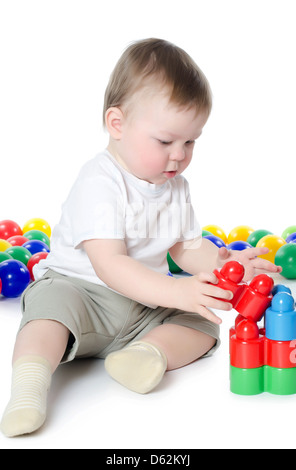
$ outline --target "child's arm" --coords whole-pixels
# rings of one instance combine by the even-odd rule
[[[266,248],[249,248],[242,251],[232,251],[225,248],[219,248],[210,241],[204,238],[199,238],[192,241],[180,242],[173,246],[169,251],[172,258],[177,265],[185,271],[192,274],[196,274],[199,272],[211,272],[217,268],[221,268],[226,261],[235,260],[240,262],[244,265],[245,271],[245,275],[244,280],[251,280],[254,276],[260,272],[267,272],[274,273],[281,272],[281,268],[262,258],[259,258],[260,255],[266,254],[269,250]]]
[[[155,304],[159,306],[170,307],[198,313],[216,323],[222,322],[209,308],[224,310],[231,310],[231,304],[218,299],[230,300],[233,294],[209,283],[217,283],[216,276],[212,273],[202,273],[197,276],[186,277],[178,279],[153,271],[127,255],[125,244],[123,240],[95,240],[84,241],[83,246],[89,258],[98,277],[112,289],[132,299],[144,304]]]

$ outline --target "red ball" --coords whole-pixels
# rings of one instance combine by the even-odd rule
[[[259,329],[257,325],[254,321],[248,319],[244,319],[238,323],[236,327],[236,334],[237,338],[244,340],[246,340],[255,339],[259,337]]]
[[[220,272],[224,279],[229,280],[235,283],[240,283],[242,280],[244,276],[244,268],[242,264],[236,261],[230,261],[226,263],[225,263]]]
[[[274,284],[274,282],[272,278],[266,274],[261,274],[256,276],[255,276],[251,282],[250,283],[250,288],[256,292],[257,292],[265,296],[268,296],[271,292],[273,288]]]
[[[27,268],[29,271],[31,279],[34,281],[33,266],[34,268],[35,264],[38,264],[40,260],[45,259],[48,255],[50,253],[46,252],[39,252],[33,255],[32,255],[27,264]]]
[[[2,239],[6,240],[10,237],[16,235],[21,235],[23,234],[22,230],[19,225],[15,222],[11,220],[3,220],[1,221],[0,222],[0,239]]]
[[[10,237],[6,240],[13,246],[21,246],[28,241],[30,240],[22,235],[16,235],[11,237]]]

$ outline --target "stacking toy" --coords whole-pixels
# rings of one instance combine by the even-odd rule
[[[225,263],[221,270],[214,270],[213,272],[216,276],[219,282],[215,285],[225,290],[229,290],[233,293],[233,297],[229,302],[235,307],[237,302],[244,290],[246,284],[241,282],[243,278],[245,272],[242,264],[236,261],[230,261]]]

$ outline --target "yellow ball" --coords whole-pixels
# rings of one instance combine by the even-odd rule
[[[286,244],[286,242],[282,237],[275,235],[266,235],[258,241],[256,247],[265,247],[269,249],[268,253],[264,255],[260,255],[260,258],[262,258],[274,263],[275,259],[275,256],[277,252],[280,247]]]
[[[44,232],[50,239],[51,234],[51,230],[50,226],[47,221],[41,218],[32,218],[26,222],[23,228],[23,233],[25,233],[31,230],[38,230]]]
[[[254,229],[246,225],[241,225],[243,226],[238,226],[232,229],[229,234],[228,237],[228,244],[229,244],[235,241],[247,241],[248,238],[251,233],[254,232]]]
[[[0,252],[2,252],[11,247],[12,246],[7,240],[1,239],[0,240]]]
[[[208,225],[204,227],[203,226],[202,230],[205,230],[216,236],[220,238],[227,244],[227,236],[223,230],[223,229],[216,225]]]

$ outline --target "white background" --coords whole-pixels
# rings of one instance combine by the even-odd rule
[[[185,174],[191,185],[193,202],[201,225],[217,224],[227,232],[241,224],[267,229],[279,235],[288,226],[296,223],[295,206],[295,130],[296,86],[295,46],[296,40],[294,0],[151,0],[143,2],[129,0],[106,2],[99,0],[15,0],[11,2],[0,0],[0,176],[0,219],[13,219],[22,226],[31,217],[43,217],[53,226],[59,221],[61,206],[81,166],[107,145],[101,117],[104,91],[111,71],[122,52],[132,41],[147,37],[160,37],[176,43],[192,56],[208,77],[213,91],[214,105],[211,117],[197,145],[193,161]],[[64,448],[135,448],[294,447],[293,409],[296,397],[277,397],[265,394],[257,397],[238,397],[230,394],[228,379],[228,329],[235,315],[227,314],[222,325],[223,346],[213,358],[201,361],[181,370],[169,373],[159,390],[148,396],[139,396],[123,389],[105,375],[101,361],[78,362],[58,368],[50,394],[50,412],[46,427],[31,437],[12,439],[0,438],[0,448]],[[0,298],[0,349],[1,371],[0,408],[4,408],[9,395],[10,358],[20,315],[18,301]]]

